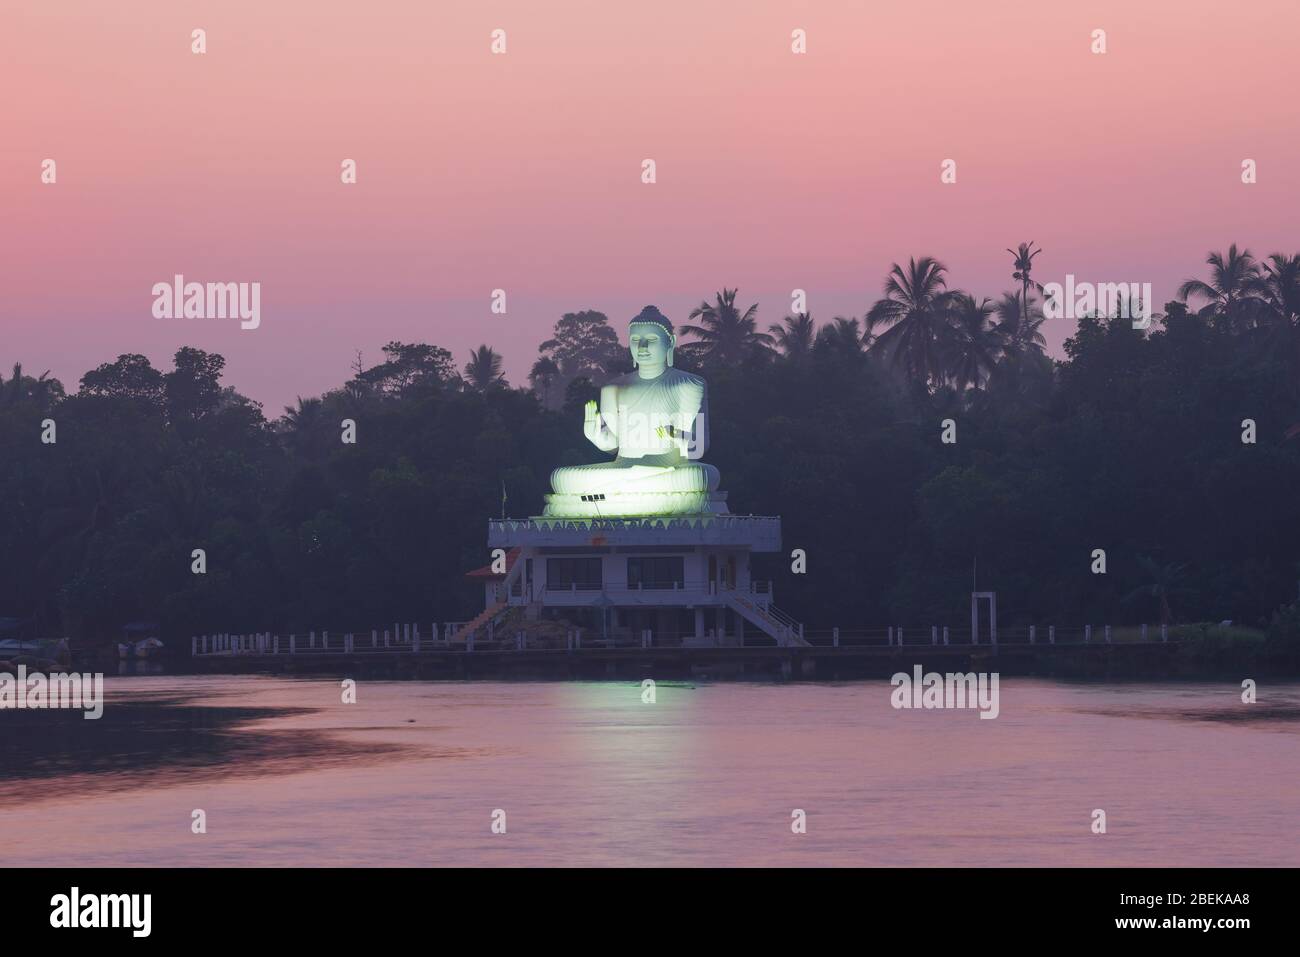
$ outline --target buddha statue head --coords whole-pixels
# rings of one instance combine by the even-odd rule
[[[663,372],[665,368],[673,365],[673,354],[677,340],[671,321],[654,306],[647,306],[629,322],[629,348],[635,367],[642,378],[654,378]]]

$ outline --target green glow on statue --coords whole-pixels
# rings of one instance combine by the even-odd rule
[[[599,402],[588,402],[584,414],[584,436],[601,451],[617,453],[613,461],[590,465],[557,468],[551,475],[553,494],[548,495],[544,517],[565,518],[647,517],[726,513],[725,496],[718,492],[718,469],[699,460],[708,448],[708,401],[706,384],[703,378],[672,368],[676,339],[671,322],[651,305],[629,322],[629,347],[636,369],[602,386]]]

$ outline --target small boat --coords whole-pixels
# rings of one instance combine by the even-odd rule
[[[150,637],[133,642],[117,643],[118,657],[123,660],[134,659],[142,659],[160,656],[164,643],[156,637]]]
[[[11,658],[21,655],[35,655],[39,649],[40,642],[30,641],[9,638],[0,640],[0,658]]]
[[[118,657],[123,660],[159,657],[164,643],[156,637],[159,623],[150,621],[128,623],[122,628],[123,640],[117,644]]]
[[[9,639],[0,639],[0,658],[21,655],[33,655],[45,658],[55,659],[68,654],[69,648],[68,638],[60,639],[33,639],[29,640]]]
[[[134,656],[138,658],[143,658],[156,657],[160,655],[165,643],[155,637],[150,637],[136,642],[134,646]]]

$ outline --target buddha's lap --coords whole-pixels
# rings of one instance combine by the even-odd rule
[[[626,492],[688,492],[711,491],[717,488],[719,480],[718,469],[705,463],[686,462],[671,466],[650,466],[629,464],[623,460],[592,465],[563,467],[554,470],[551,477],[552,490],[559,494],[592,494]]]

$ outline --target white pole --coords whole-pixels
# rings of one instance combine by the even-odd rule
[[[1049,628],[1049,644],[1055,644],[1055,626],[1051,625]]]
[[[931,635],[932,645],[937,645],[938,641],[938,631],[937,626],[932,626]]]
[[[1036,637],[1036,626],[1032,625],[1029,628],[1029,643],[1034,645]]]
[[[943,643],[946,647],[950,643],[949,638],[949,626],[943,626]]]
[[[839,647],[840,641],[840,631],[838,626],[834,626],[832,630],[833,647]]]

